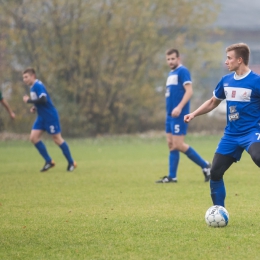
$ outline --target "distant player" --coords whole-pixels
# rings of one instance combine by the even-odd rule
[[[12,119],[15,119],[15,114],[12,110],[10,106],[7,101],[3,98],[2,93],[0,90],[0,101],[1,103],[7,111]]]
[[[189,122],[195,117],[209,112],[218,106],[222,100],[226,99],[227,107],[227,124],[224,131],[224,134],[220,141],[215,153],[212,165],[210,185],[211,191],[211,197],[214,205],[219,205],[224,206],[226,194],[223,178],[224,173],[233,163],[239,161],[244,150],[248,152],[256,165],[260,168],[260,76],[251,71],[248,66],[250,50],[246,44],[242,43],[238,43],[230,46],[226,49],[227,58],[225,64],[231,73],[223,77],[216,87],[213,93],[213,97],[201,105],[198,109],[184,117],[185,122]]]
[[[190,105],[190,99],[193,93],[191,77],[188,69],[181,64],[179,52],[177,49],[169,49],[166,53],[166,60],[171,70],[168,75],[166,86],[166,133],[167,141],[170,153],[169,156],[169,174],[156,182],[158,183],[177,183],[177,171],[179,160],[179,152],[184,153],[188,158],[201,167],[203,173],[205,178],[205,182],[208,182],[210,178],[210,164],[206,161],[190,146],[184,142],[185,136],[187,133],[187,125],[184,121],[183,118],[185,114],[189,113]]]
[[[73,159],[70,152],[69,147],[62,137],[61,134],[59,118],[58,113],[52,102],[48,93],[45,87],[42,82],[36,79],[36,74],[34,68],[27,68],[23,73],[23,80],[26,85],[30,86],[30,99],[28,95],[23,96],[23,102],[33,104],[30,110],[32,113],[37,112],[38,115],[31,130],[30,139],[44,159],[45,160],[45,164],[41,170],[41,172],[46,171],[55,166],[55,164],[51,157],[50,157],[44,144],[41,140],[41,137],[44,131],[46,131],[51,135],[53,140],[61,149],[68,162],[67,171],[73,171],[76,167],[76,163]]]

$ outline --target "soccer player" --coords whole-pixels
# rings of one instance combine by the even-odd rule
[[[169,149],[169,174],[156,182],[158,183],[177,183],[177,171],[179,160],[179,152],[183,153],[191,160],[201,168],[205,178],[205,182],[208,182],[210,178],[210,163],[206,161],[190,146],[184,142],[185,136],[187,132],[187,125],[184,121],[183,118],[185,114],[189,113],[190,105],[190,99],[193,93],[191,77],[188,69],[181,64],[179,52],[177,49],[169,49],[166,53],[166,61],[171,70],[168,75],[166,86],[166,121],[165,125],[166,129],[166,137]]]
[[[23,80],[26,85],[30,86],[30,99],[28,95],[26,95],[22,98],[25,103],[33,104],[30,110],[33,113],[37,112],[38,115],[33,125],[30,136],[30,139],[44,159],[45,163],[43,167],[40,171],[42,172],[46,171],[55,166],[55,163],[49,155],[45,146],[41,139],[43,132],[46,131],[51,135],[53,140],[61,149],[68,162],[67,171],[73,171],[76,167],[76,162],[72,158],[68,144],[64,140],[61,135],[60,125],[58,113],[52,102],[48,93],[45,87],[42,82],[36,79],[36,71],[32,68],[27,68],[23,73]]]
[[[229,46],[226,50],[226,59],[225,64],[231,73],[224,76],[217,85],[211,98],[205,102],[197,109],[193,112],[184,116],[185,122],[189,122],[194,118],[198,116],[209,112],[218,106],[222,100],[226,99],[227,107],[227,124],[224,131],[224,134],[220,141],[215,153],[212,164],[210,181],[211,197],[214,205],[219,205],[224,206],[226,193],[223,176],[227,169],[235,162],[239,161],[244,150],[248,152],[256,165],[260,168],[260,76],[251,71],[248,65],[250,51],[248,46],[244,43],[238,43]]]
[[[7,101],[3,98],[2,93],[0,90],[0,101],[1,103],[5,108],[9,114],[12,119],[15,119],[15,114],[12,110],[10,106]]]

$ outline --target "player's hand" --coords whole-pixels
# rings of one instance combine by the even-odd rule
[[[195,116],[191,113],[192,114],[188,114],[184,116],[184,121],[185,123],[189,123],[194,117]]]
[[[36,111],[36,106],[35,108],[34,106],[30,108],[30,112],[33,113],[37,112]]]
[[[180,114],[182,110],[183,109],[178,108],[180,107],[176,107],[172,110],[171,115],[173,117],[178,117]]]
[[[23,100],[26,104],[29,99],[29,96],[28,95],[24,95],[23,98]]]
[[[10,112],[10,117],[13,119],[15,119],[15,113],[14,112]]]

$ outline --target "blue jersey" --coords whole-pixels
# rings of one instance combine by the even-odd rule
[[[227,103],[227,125],[224,132],[225,134],[238,136],[246,134],[255,129],[260,129],[260,76],[251,71],[244,77],[236,80],[235,73],[233,73],[224,76],[218,84],[213,93],[216,98],[221,100],[226,99]]]
[[[191,79],[190,74],[187,68],[182,65],[181,65],[177,68],[169,72],[166,84],[166,91],[165,95],[166,99],[166,112],[168,116],[171,116],[171,113],[174,108],[178,106],[178,105],[181,101],[185,93],[185,90],[184,85],[188,83],[191,83]],[[189,113],[190,103],[191,102],[187,102],[183,108],[181,113],[180,116],[183,117],[184,115]]]
[[[40,116],[43,120],[48,121],[52,121],[59,120],[58,115],[58,113],[52,102],[48,93],[45,87],[41,81],[37,80],[36,80],[30,90],[30,96],[32,100],[35,100],[40,98],[43,96],[45,96],[47,100],[47,102],[43,104],[35,104],[35,106],[37,109],[38,116]]]

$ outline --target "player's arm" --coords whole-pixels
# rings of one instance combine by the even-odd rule
[[[0,100],[0,101],[5,108],[8,112],[11,118],[14,119],[15,118],[15,114],[12,110],[8,103],[5,99],[4,99]]]
[[[42,95],[40,98],[31,100],[28,95],[24,95],[23,97],[23,101],[26,103],[35,104],[45,104],[47,101],[47,99],[45,95]]]
[[[183,108],[191,98],[193,93],[192,85],[191,83],[187,83],[184,85],[185,93],[182,99],[178,105],[178,106],[173,109],[171,114],[173,118],[174,117],[178,117],[180,114]]]
[[[187,123],[191,121],[192,119],[196,117],[207,113],[211,111],[215,108],[220,104],[222,100],[220,100],[216,98],[213,95],[213,97],[205,102],[197,109],[191,113],[187,115],[184,116],[184,121]]]

